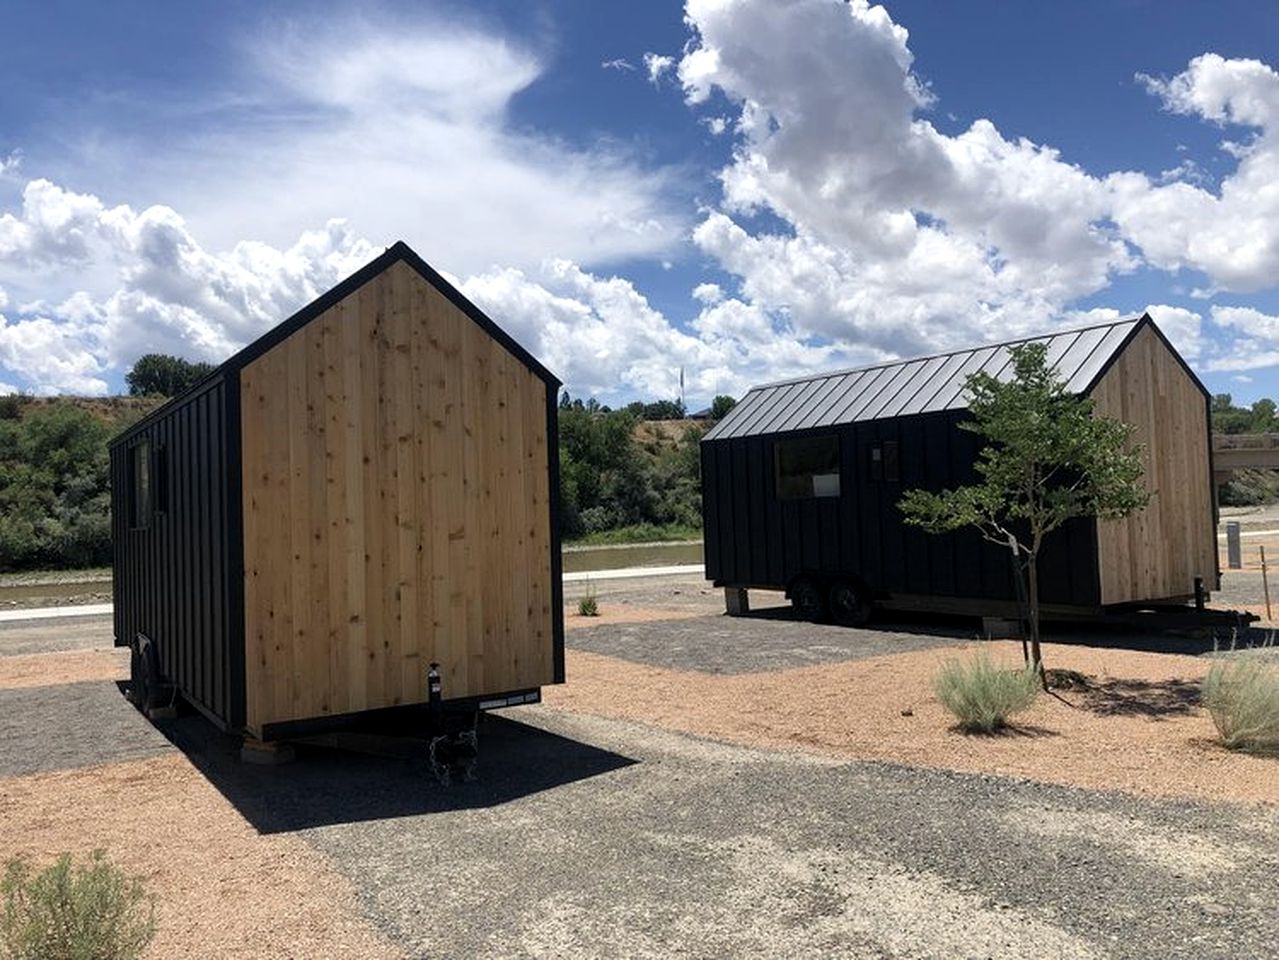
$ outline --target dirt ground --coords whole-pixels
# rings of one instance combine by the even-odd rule
[[[1198,685],[1211,664],[1199,658],[1050,644],[1043,649],[1047,664],[1082,672],[1091,678],[1090,689],[1045,695],[1002,736],[980,737],[960,735],[930,689],[932,675],[949,659],[968,657],[981,650],[1012,666],[1022,661],[1018,643],[980,641],[765,674],[718,676],[629,662],[573,650],[567,664],[573,683],[546,690],[545,703],[563,710],[645,722],[730,742],[1029,779],[1072,786],[1211,801],[1279,805],[1279,760],[1229,752],[1215,743],[1215,727],[1198,701]],[[775,629],[796,628],[798,624],[775,624]]]
[[[159,893],[160,936],[150,955],[546,957],[585,956],[1160,957],[1188,951],[1200,957],[1262,956],[1279,935],[1270,894],[1279,864],[1279,758],[1250,758],[1218,748],[1196,692],[1210,646],[1153,638],[1060,636],[1044,650],[1049,664],[1087,673],[1090,689],[1043,698],[1003,737],[957,734],[928,687],[937,665],[980,648],[1013,664],[1021,655],[1016,643],[977,641],[968,621],[904,621],[866,630],[815,627],[767,610],[745,619],[722,617],[722,594],[693,576],[596,583],[600,618],[566,611],[568,684],[544,690],[544,704],[486,720],[480,781],[444,790],[426,777],[417,740],[353,752],[300,744],[297,764],[254,769],[237,762],[234,743],[196,714],[151,725],[126,703],[115,685],[128,674],[125,652],[113,648],[106,616],[0,625],[0,860],[18,854],[44,863],[62,851],[102,847]],[[752,604],[764,609],[781,598],[752,593]],[[1243,573],[1227,583],[1249,600]],[[1180,655],[1129,648],[1165,644]]]

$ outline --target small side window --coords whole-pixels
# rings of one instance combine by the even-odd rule
[[[162,515],[167,513],[169,509],[169,483],[167,449],[164,444],[160,444],[155,447],[154,466],[154,498],[155,512]]]
[[[142,440],[131,449],[129,467],[130,479],[130,526],[134,528],[143,528],[149,526],[151,519],[152,503],[151,448],[149,440]]]
[[[776,494],[779,499],[798,499],[840,497],[840,472],[839,441],[836,435],[777,440],[774,446]]]
[[[869,449],[868,479],[872,482],[900,482],[900,469],[899,446],[898,441],[884,441],[872,445]]]

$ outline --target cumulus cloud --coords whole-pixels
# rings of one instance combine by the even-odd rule
[[[26,185],[21,214],[0,216],[0,263],[72,267],[96,257],[116,266],[116,279],[109,292],[76,291],[58,303],[39,300],[23,305],[15,318],[0,317],[0,365],[21,376],[37,392],[101,393],[107,390],[106,371],[124,368],[146,352],[174,353],[191,359],[218,362],[372,258],[377,250],[340,221],[331,221],[324,229],[307,232],[283,250],[260,242],[243,241],[221,255],[210,252],[197,241],[180,215],[168,207],[154,206],[139,213],[124,205],[108,207],[95,196],[73,193],[41,179]],[[0,310],[6,307],[8,294],[0,296]]]
[[[1234,337],[1209,363],[1208,368],[1215,371],[1238,371],[1279,365],[1279,316],[1268,314],[1254,308],[1237,306],[1214,306],[1211,312],[1212,322]]]
[[[988,338],[991,328],[1041,327],[1069,300],[1103,288],[1112,274],[1135,266],[1133,254],[1108,223],[1106,187],[1048,147],[1004,138],[990,121],[979,120],[958,136],[943,135],[922,115],[934,97],[913,73],[907,32],[881,8],[858,0],[843,5],[816,0],[777,4],[756,0],[689,0],[686,16],[696,35],[677,67],[689,103],[696,107],[718,91],[737,107],[740,139],[733,161],[722,171],[724,209],[710,212],[694,232],[695,242],[741,280],[747,296],[767,310],[786,310],[800,334],[837,339],[894,355]],[[738,221],[762,208],[781,217],[792,231],[750,232]]]
[[[1109,177],[1115,222],[1141,249],[1148,262],[1169,271],[1187,267],[1207,273],[1218,291],[1249,292],[1273,286],[1279,276],[1279,193],[1273,186],[1279,179],[1279,73],[1259,60],[1226,59],[1214,53],[1192,59],[1187,70],[1167,80],[1138,75],[1142,83],[1169,111],[1198,117],[1223,126],[1242,127],[1255,134],[1247,144],[1225,141],[1222,147],[1239,161],[1236,169],[1222,180],[1217,193],[1192,180],[1157,184],[1141,173],[1120,173]]]

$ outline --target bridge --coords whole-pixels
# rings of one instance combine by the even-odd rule
[[[1227,434],[1213,433],[1213,457],[1214,483],[1218,488],[1229,480],[1235,470],[1247,468],[1279,469],[1279,433],[1253,434]]]

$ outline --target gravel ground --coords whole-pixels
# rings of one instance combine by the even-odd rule
[[[77,650],[108,648],[113,647],[113,621],[111,615],[62,618],[58,619],[0,622],[0,657]]]
[[[806,956],[913,957],[1233,957],[1266,955],[1279,937],[1279,916],[1272,910],[1279,867],[1279,818],[1254,811],[1151,801],[1008,780],[744,749],[616,722],[523,707],[515,712],[533,742],[549,733],[629,761],[582,779],[578,750],[539,756],[537,766],[570,767],[559,787],[489,805],[485,783],[450,788],[458,809],[321,826],[302,834],[359,888],[365,909],[389,936],[417,957],[645,957]],[[485,743],[485,779],[523,758]],[[404,791],[426,797],[443,790],[421,783]],[[287,799],[272,802],[287,817]]]
[[[832,663],[947,646],[972,633],[957,627],[926,627],[927,632],[908,633],[875,629],[859,630],[793,621],[786,610],[779,616],[757,614],[747,618],[731,618],[721,615],[679,620],[582,628],[570,632],[565,642],[572,648],[650,665],[715,674],[747,674],[825,663]]]
[[[116,683],[107,681],[0,690],[0,778],[90,766],[158,755],[173,748],[167,739],[126,701]]]

